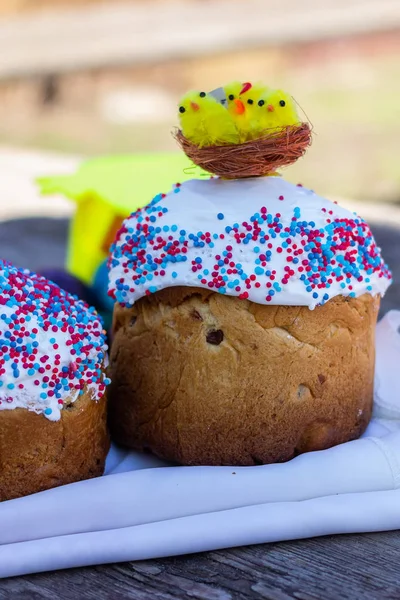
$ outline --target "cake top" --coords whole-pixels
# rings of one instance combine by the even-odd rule
[[[86,390],[95,401],[102,396],[109,381],[103,377],[102,367],[105,362],[107,348],[102,324],[95,310],[46,279],[27,270],[21,270],[0,259],[0,410],[22,408],[39,413],[54,421],[60,419],[60,409],[76,400]]]
[[[294,185],[277,176],[230,180],[214,178],[204,180],[192,180],[174,186],[170,193],[157,195],[149,205],[133,213],[123,224],[112,247],[109,261],[110,279],[109,294],[123,306],[130,306],[142,297],[171,286],[197,286],[262,304],[307,306],[311,309],[338,295],[354,297],[366,293],[383,295],[391,282],[391,274],[383,260],[368,225],[358,216],[304,187]]]

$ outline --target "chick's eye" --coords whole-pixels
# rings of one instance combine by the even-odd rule
[[[262,107],[265,103],[265,101],[263,100],[259,100],[258,102],[258,106]]]
[[[234,95],[232,94],[231,93],[228,97],[230,101],[234,100]]]
[[[279,104],[280,104],[281,107],[284,107],[286,104],[284,100],[280,100]]]
[[[184,113],[185,112],[185,108],[182,106],[179,107],[179,112],[182,113]]]
[[[206,93],[204,92],[200,92],[199,96],[202,98],[204,98],[206,95]]]
[[[255,102],[251,99],[248,99],[247,103],[251,105]]]

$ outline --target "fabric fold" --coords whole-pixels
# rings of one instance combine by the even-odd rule
[[[400,310],[392,310],[387,313],[382,320],[378,323],[376,331],[376,360],[374,394],[374,416],[389,419],[400,419],[400,385],[398,372],[400,357]]]
[[[53,570],[116,562],[140,560],[193,553],[230,547],[336,534],[393,530],[400,528],[400,490],[390,491],[336,495],[299,502],[270,503],[230,510],[175,519],[120,529],[71,535],[7,545],[0,547],[0,578]]]
[[[393,469],[382,446],[367,437],[323,451],[301,455],[287,463],[254,467],[171,467],[136,470],[73,484],[0,504],[0,545],[70,534],[121,528],[193,515],[273,502],[294,502],[327,495],[386,490],[395,488]],[[386,443],[400,463],[400,431],[385,436]],[[71,506],[80,508],[71,512]]]

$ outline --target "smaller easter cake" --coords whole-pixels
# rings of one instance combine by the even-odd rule
[[[392,279],[368,225],[357,215],[303,187],[285,181],[275,170],[303,152],[310,141],[308,124],[297,122],[289,95],[255,88],[252,97],[250,84],[228,87],[225,100],[216,109],[213,98],[193,93],[181,103],[180,114],[193,113],[188,124],[181,118],[182,128],[177,139],[204,169],[208,163],[219,177],[197,179],[174,185],[169,194],[161,194],[125,221],[113,245],[109,261],[110,293],[116,301],[113,326],[114,337],[110,361],[109,420],[112,437],[119,443],[140,450],[150,450],[161,457],[181,464],[251,465],[285,461],[303,452],[324,449],[359,437],[366,428],[372,412],[375,346],[374,335],[380,300]],[[224,133],[217,134],[214,113],[225,115]],[[260,113],[253,111],[245,122],[247,106],[260,108]],[[236,143],[231,141],[231,130],[239,132]]]
[[[107,348],[102,324],[96,312],[87,305],[46,279],[27,270],[21,270],[0,259],[0,502],[102,474],[109,445],[106,423],[106,402],[105,391],[108,381],[104,374]]]

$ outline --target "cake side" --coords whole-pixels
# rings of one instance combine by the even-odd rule
[[[62,411],[58,421],[52,422],[40,414],[20,408],[10,411],[0,411],[0,502],[38,492],[43,490],[102,475],[104,470],[106,456],[109,449],[109,440],[106,421],[106,395],[95,403],[89,394],[85,393]]]
[[[302,452],[323,449],[358,437],[365,429],[371,416],[373,393],[375,327],[380,299],[367,293],[357,298],[339,296],[312,311],[303,306],[267,306],[224,296],[198,288],[178,287],[164,290],[140,300],[131,308],[116,306],[114,317],[114,340],[110,358],[109,422],[114,441],[139,450],[150,450],[160,457],[185,464],[248,465],[285,461]]]

